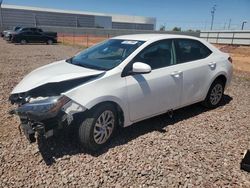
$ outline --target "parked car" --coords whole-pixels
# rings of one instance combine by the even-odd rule
[[[1,33],[1,37],[3,37],[8,34],[14,32],[18,31],[21,27],[22,26],[16,26],[11,30],[5,30],[2,32]]]
[[[126,127],[136,122],[161,114],[175,110],[194,103],[201,102],[207,107],[214,108],[218,106],[222,100],[224,91],[230,83],[232,75],[232,60],[228,54],[222,52],[204,40],[190,36],[150,34],[140,34],[115,37],[83,51],[75,56],[66,60],[55,62],[37,69],[26,76],[13,90],[10,96],[11,104],[18,104],[16,109],[11,111],[20,117],[22,129],[31,142],[35,142],[35,134],[46,138],[51,136],[62,128],[75,129],[81,145],[91,150],[97,150],[109,141],[117,126]]]
[[[10,33],[10,34],[5,36],[6,39],[14,43],[19,43],[23,44],[30,43],[43,43],[52,44],[57,42],[57,33],[55,32],[45,32],[41,29],[37,28],[22,28],[17,31],[18,32]]]

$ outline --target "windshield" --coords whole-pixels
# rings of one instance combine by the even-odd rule
[[[109,70],[117,66],[124,60],[141,45],[145,42],[142,41],[130,40],[111,39],[92,47],[85,50],[73,57],[67,60],[67,62],[72,64],[77,65],[88,68],[100,70]]]
[[[23,30],[23,28],[20,28],[14,31],[19,32]]]
[[[15,31],[17,31],[22,28],[18,26],[17,26],[12,29]]]

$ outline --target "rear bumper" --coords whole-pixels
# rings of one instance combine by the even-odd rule
[[[230,85],[232,80],[233,74],[233,66],[231,65],[228,71],[227,77],[227,81],[225,87],[225,91]]]

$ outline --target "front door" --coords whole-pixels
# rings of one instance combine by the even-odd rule
[[[125,77],[127,86],[128,104],[129,108],[130,120],[133,122],[148,118],[155,115],[160,114],[177,107],[180,105],[182,74],[176,69],[174,52],[173,49],[173,44],[172,40],[163,40],[152,44],[147,47],[140,52],[132,61],[128,66],[132,67],[133,62],[142,62],[147,64],[151,66],[152,70],[150,73],[144,74],[129,75]]]

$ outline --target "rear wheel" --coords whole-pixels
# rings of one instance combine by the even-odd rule
[[[20,44],[24,45],[28,43],[27,42],[25,39],[22,39],[20,42]]]
[[[50,38],[47,42],[48,45],[52,45],[53,43],[53,42]]]
[[[218,106],[221,102],[223,98],[224,94],[224,90],[225,84],[224,85],[223,81],[219,80],[215,80],[212,84],[209,90],[205,100],[203,101],[203,105],[209,108],[214,108]]]
[[[95,151],[99,149],[105,145],[109,141],[113,134],[117,124],[117,114],[113,105],[108,103],[103,104],[99,105],[98,106],[88,112],[87,116],[81,123],[78,132],[79,140],[82,145],[87,149],[93,151]]]

